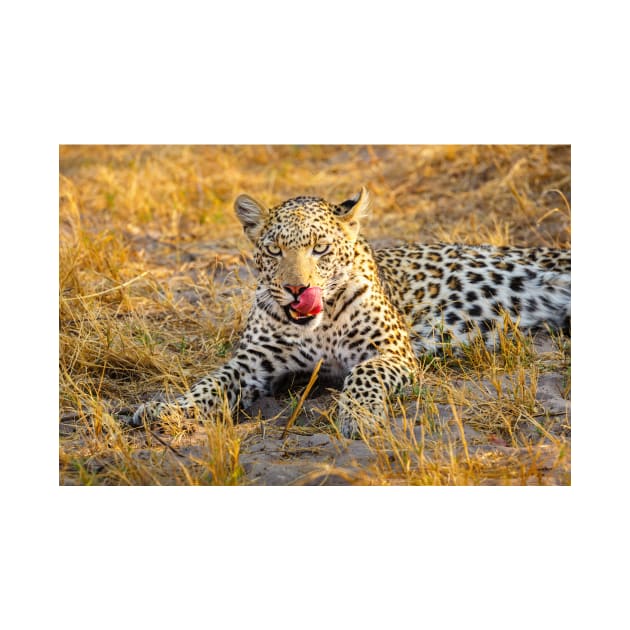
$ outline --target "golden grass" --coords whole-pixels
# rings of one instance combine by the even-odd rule
[[[391,414],[398,420],[369,438],[355,467],[352,453],[361,449],[340,439],[329,419],[333,400],[324,397],[317,410],[303,410],[283,441],[280,434],[291,412],[289,399],[285,420],[259,414],[253,421],[236,423],[226,410],[220,422],[192,426],[176,418],[160,427],[129,430],[118,419],[156,391],[180,392],[227,359],[247,313],[255,280],[250,272],[249,246],[231,209],[234,198],[244,191],[271,205],[297,194],[314,194],[341,201],[368,184],[375,206],[362,231],[375,243],[385,245],[410,240],[570,247],[570,148],[533,146],[221,146],[64,146],[60,148],[60,249],[59,253],[60,359],[60,484],[244,484],[269,482],[267,477],[247,473],[255,449],[277,440],[282,456],[270,450],[270,465],[293,464],[301,470],[297,483],[414,484],[570,484],[569,415],[547,409],[537,397],[540,379],[560,377],[559,397],[569,397],[570,341],[559,334],[541,350],[539,341],[505,328],[495,352],[473,342],[461,357],[426,358],[424,379]],[[299,446],[311,436],[330,438],[324,447]],[[291,451],[287,439],[298,440]]]

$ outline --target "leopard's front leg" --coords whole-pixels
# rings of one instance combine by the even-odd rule
[[[230,410],[234,411],[239,403],[246,405],[262,393],[267,391],[270,376],[259,362],[252,360],[255,356],[249,348],[243,348],[227,363],[196,383],[190,390],[171,401],[150,401],[139,406],[129,423],[134,426],[140,426],[145,421],[151,423],[173,412],[182,413],[189,418],[197,415],[201,418],[209,418],[222,409],[224,400],[227,400]]]
[[[387,416],[387,400],[389,396],[399,392],[402,387],[411,383],[415,367],[413,363],[395,355],[382,355],[371,358],[356,365],[346,377],[338,405],[338,417],[337,424],[342,435],[349,438],[358,438],[373,434],[379,425],[385,421]]]

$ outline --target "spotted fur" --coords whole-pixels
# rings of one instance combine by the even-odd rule
[[[150,402],[139,407],[132,421],[135,426],[175,410],[211,417],[226,399],[231,408],[250,405],[259,395],[271,393],[292,374],[309,374],[322,358],[322,378],[343,382],[338,404],[337,422],[343,436],[353,437],[370,432],[386,415],[387,398],[409,383],[417,369],[417,356],[440,351],[444,343],[459,345],[479,334],[491,345],[496,325],[502,323],[505,312],[517,320],[522,329],[531,329],[546,323],[561,328],[570,319],[570,251],[544,248],[413,244],[375,251],[359,233],[359,223],[371,204],[365,187],[358,196],[337,206],[315,197],[296,197],[268,210],[246,194],[236,199],[235,210],[254,246],[254,261],[260,273],[254,301],[239,346],[230,360],[172,402]],[[321,287],[322,311],[312,315],[299,312],[299,294],[311,287]]]

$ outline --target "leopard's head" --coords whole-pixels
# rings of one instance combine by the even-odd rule
[[[261,307],[295,325],[315,328],[322,320],[326,300],[340,289],[348,279],[353,269],[355,243],[358,236],[360,219],[367,212],[370,202],[368,190],[364,186],[355,197],[337,205],[315,197],[299,197],[291,199],[271,209],[267,209],[247,194],[236,198],[235,209],[246,234],[255,246],[254,260],[259,272],[259,280],[256,298]]]

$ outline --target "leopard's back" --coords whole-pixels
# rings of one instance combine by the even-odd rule
[[[405,316],[412,330],[415,349],[419,353],[438,350],[443,343],[468,342],[478,330],[489,339],[494,328],[503,322],[504,313],[508,314],[524,328],[534,328],[547,323],[556,327],[566,327],[570,316],[570,250],[547,248],[497,247],[486,245],[475,246],[440,243],[431,245],[413,244],[377,250],[374,254],[385,291],[391,301]]]

